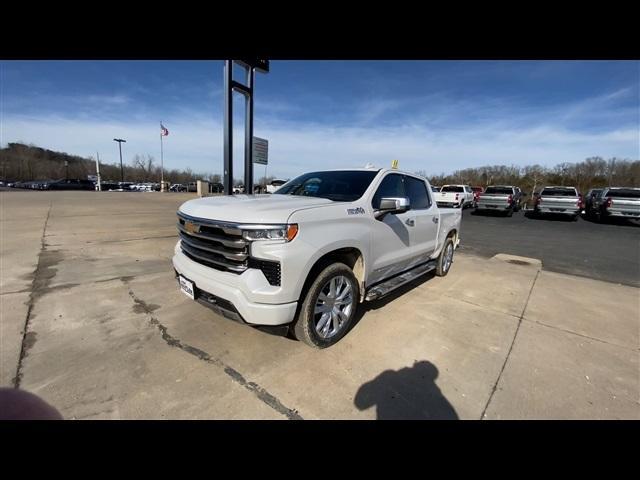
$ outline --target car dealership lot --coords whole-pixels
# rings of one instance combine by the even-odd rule
[[[640,229],[632,226],[527,219],[521,211],[510,218],[480,217],[464,213],[461,246],[450,274],[443,278],[429,276],[368,307],[352,331],[336,346],[319,352],[287,338],[272,336],[226,320],[179,292],[170,261],[177,238],[175,212],[180,203],[195,196],[187,193],[49,192],[9,191],[0,193],[1,385],[12,385],[17,372],[20,386],[45,398],[67,418],[210,418],[311,419],[356,418],[640,418],[640,315],[638,242]],[[539,261],[503,256],[501,252],[543,260]]]

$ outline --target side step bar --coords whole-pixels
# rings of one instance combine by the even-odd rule
[[[435,269],[436,267],[436,260],[432,260],[417,267],[416,267],[411,270],[391,278],[370,288],[367,292],[365,298],[366,301],[371,301],[379,299],[385,296],[405,284]]]

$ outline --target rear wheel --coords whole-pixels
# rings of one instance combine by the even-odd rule
[[[436,275],[441,277],[446,276],[453,262],[454,248],[453,238],[449,237],[446,240],[442,250],[437,260],[436,271]]]
[[[315,348],[326,348],[336,343],[346,334],[353,322],[355,315],[360,294],[358,281],[350,268],[342,263],[334,263],[323,269],[308,289],[293,328],[294,335],[299,340]]]

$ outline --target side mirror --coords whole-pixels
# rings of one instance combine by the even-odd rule
[[[381,219],[387,214],[394,214],[403,213],[410,210],[410,202],[409,198],[405,197],[383,197],[380,202],[380,208],[375,211],[374,215],[376,219]]]

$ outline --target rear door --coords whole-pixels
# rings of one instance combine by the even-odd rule
[[[410,225],[409,232],[411,243],[411,247],[415,255],[411,261],[409,267],[422,263],[428,260],[435,250],[438,233],[438,222],[439,218],[437,207],[432,199],[424,180],[406,175],[405,178],[405,191],[411,203],[411,211],[413,214],[413,225]]]

